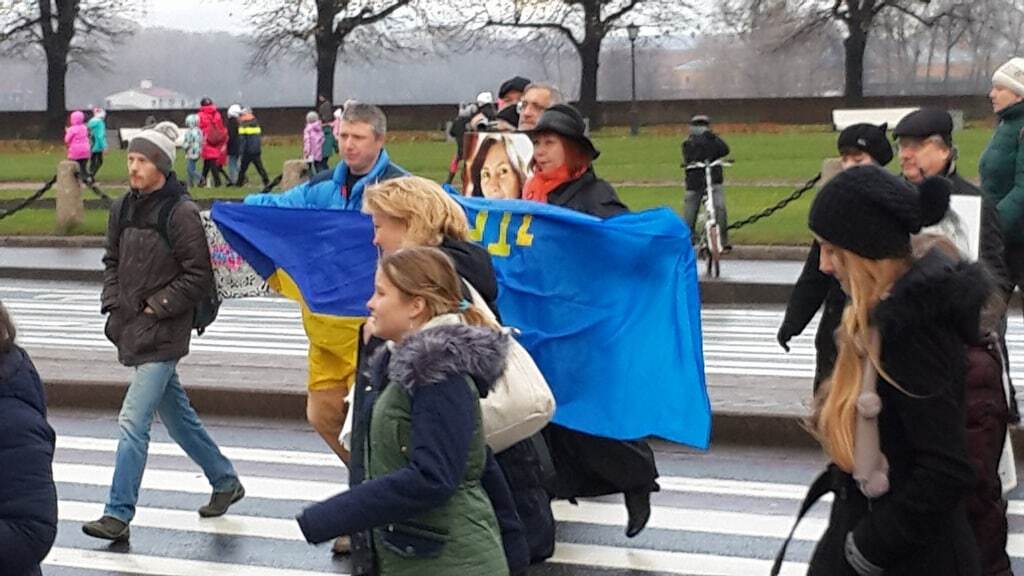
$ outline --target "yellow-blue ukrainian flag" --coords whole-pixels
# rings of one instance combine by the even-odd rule
[[[366,304],[372,294],[378,252],[372,244],[373,232],[371,218],[359,212],[351,211],[299,209],[216,203],[212,211],[213,219],[232,248],[278,292],[302,305],[304,327],[310,342],[309,365],[309,389],[319,390],[350,386],[355,376],[359,326],[367,315]]]

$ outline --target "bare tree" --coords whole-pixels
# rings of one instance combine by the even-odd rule
[[[134,0],[0,0],[0,54],[9,56],[16,55],[32,56],[41,50],[46,60],[47,88],[47,111],[46,134],[52,137],[61,135],[66,114],[66,78],[69,66],[74,65],[103,68],[109,66],[108,49],[133,31],[129,19],[141,12]]]
[[[931,0],[746,0],[750,13],[762,13],[766,4],[772,6],[785,5],[788,9],[786,13],[794,13],[800,16],[786,42],[798,42],[809,34],[837,24],[841,25],[847,34],[844,40],[844,56],[845,94],[848,99],[858,100],[864,96],[865,55],[871,33],[879,23],[879,15],[888,11],[899,12],[927,26],[931,26],[941,19],[953,19],[968,18],[962,9],[972,3],[967,0],[946,3],[947,7],[939,11],[931,7]]]
[[[521,42],[534,42],[539,39],[556,37],[568,42],[575,49],[580,61],[579,107],[585,115],[593,115],[597,97],[601,49],[604,41],[614,30],[624,30],[627,22],[641,26],[644,34],[656,34],[670,25],[678,30],[690,8],[686,2],[678,0],[500,0],[477,5],[476,12],[461,11],[470,31],[481,32],[486,29],[501,28],[515,30],[522,33],[515,39]]]
[[[252,40],[255,51],[249,63],[255,67],[263,67],[281,58],[288,58],[301,61],[313,56],[317,74],[316,96],[322,95],[333,101],[335,72],[339,53],[355,31],[378,24],[410,4],[413,0],[272,0],[245,0],[252,9],[251,23],[255,31]]]
[[[787,41],[801,23],[802,14],[783,0],[752,2],[748,0],[734,0],[717,3],[709,13],[707,18],[715,24],[710,32],[699,37],[693,52],[699,56],[706,74],[701,83],[704,97],[726,94],[750,97],[774,96],[779,97],[825,95],[833,93],[841,80],[836,74],[842,57],[842,48],[838,30],[826,27],[804,33],[799,42]],[[714,73],[718,70],[729,70],[728,74]]]

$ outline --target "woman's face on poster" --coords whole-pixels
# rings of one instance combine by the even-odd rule
[[[481,191],[484,197],[503,199],[517,199],[521,197],[521,188],[522,184],[516,171],[510,161],[508,152],[505,143],[499,141],[490,147],[481,166],[480,177]]]

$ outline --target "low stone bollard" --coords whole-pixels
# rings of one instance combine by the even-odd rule
[[[837,158],[827,158],[823,160],[821,172],[822,177],[818,184],[819,189],[834,177],[842,171],[841,159]]]
[[[282,171],[282,179],[280,183],[279,190],[286,191],[304,182],[308,177],[307,163],[301,160],[285,160]]]
[[[84,204],[82,194],[82,184],[78,174],[79,166],[77,162],[71,161],[63,161],[58,165],[56,187],[56,229],[59,234],[66,234],[82,224],[84,217]]]

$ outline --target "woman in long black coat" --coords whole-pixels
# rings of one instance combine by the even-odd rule
[[[626,535],[633,538],[643,530],[650,516],[650,493],[659,489],[656,481],[658,474],[653,451],[645,440],[620,441],[579,432],[551,423],[544,432],[557,474],[557,484],[553,494],[559,498],[589,497],[620,493],[624,494],[628,515]],[[558,104],[546,110],[530,134],[534,143],[533,176],[525,185],[524,198],[567,208],[602,218],[609,218],[629,211],[611,185],[596,176],[591,162],[600,154],[584,132],[584,122],[578,111],[568,105]]]
[[[877,167],[856,167],[843,172],[822,189],[811,208],[809,224],[821,244],[821,270],[836,277],[851,300],[839,332],[839,353],[833,374],[820,390],[812,419],[813,427],[831,460],[831,488],[836,494],[827,530],[811,558],[809,576],[868,576],[891,574],[906,576],[977,576],[981,571],[977,547],[966,513],[966,500],[975,478],[967,456],[964,401],[967,345],[977,339],[979,311],[991,292],[979,267],[953,260],[935,248],[916,261],[911,257],[910,236],[948,207],[948,189],[921,186],[919,194],[902,181]]]

